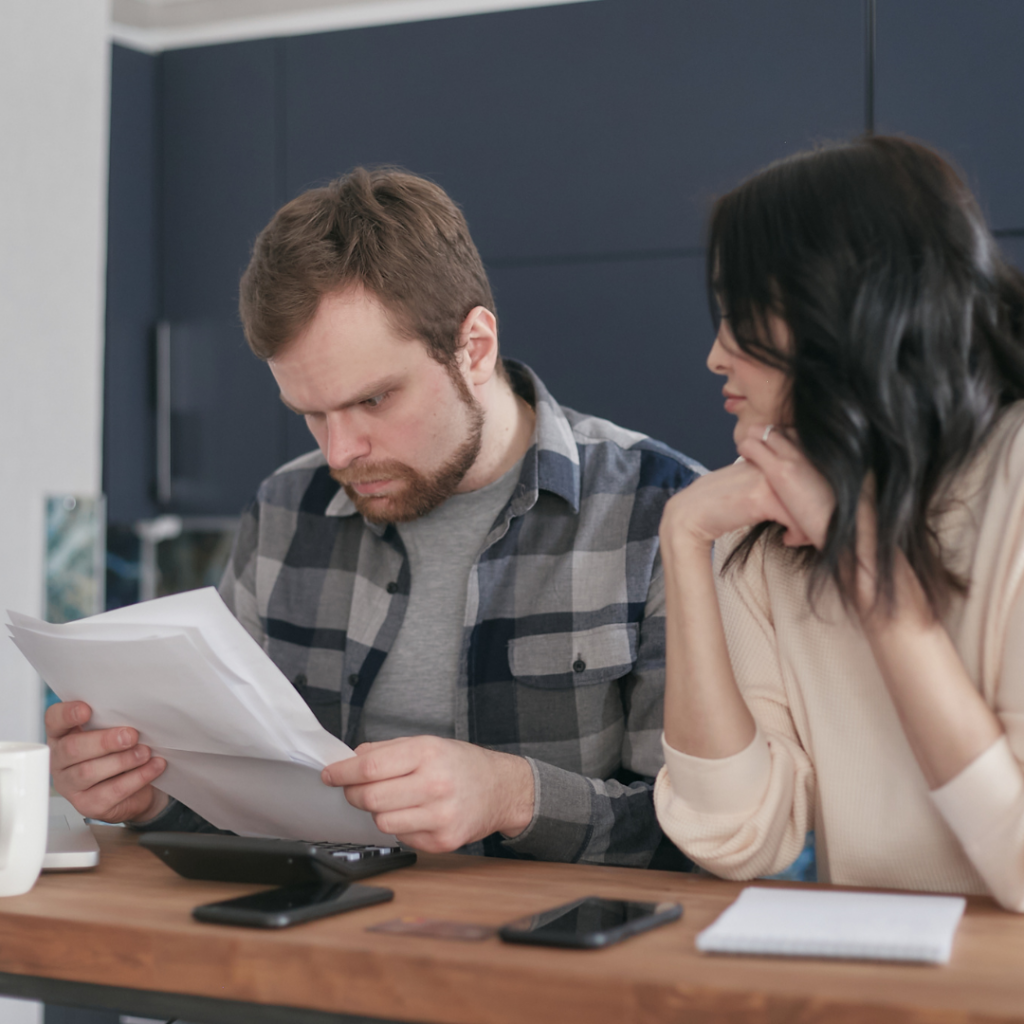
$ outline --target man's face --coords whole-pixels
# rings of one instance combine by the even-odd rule
[[[484,414],[457,368],[450,372],[429,355],[424,344],[399,335],[376,298],[359,286],[323,296],[313,321],[269,363],[286,406],[303,415],[334,476],[367,520],[379,522],[405,522],[422,516],[454,494],[480,451]]]

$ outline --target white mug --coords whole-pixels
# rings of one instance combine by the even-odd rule
[[[24,894],[31,889],[39,875],[46,850],[49,809],[49,748],[43,744],[12,742],[0,742],[0,897]]]

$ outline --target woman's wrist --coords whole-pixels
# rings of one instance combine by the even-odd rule
[[[687,578],[692,578],[692,573],[700,567],[711,567],[714,540],[702,537],[686,529],[664,530],[660,532],[661,557],[667,580],[671,580],[678,573]]]
[[[880,638],[894,631],[916,630],[924,633],[935,626],[935,618],[915,572],[901,551],[897,551],[893,568],[893,589],[890,601],[879,593],[877,574],[873,560],[869,563],[863,559],[858,560],[856,588],[858,611],[862,628],[867,635]]]
[[[692,503],[687,500],[690,496],[684,491],[674,497],[666,506],[659,529],[659,537],[663,558],[670,558],[674,560],[700,559],[708,557],[716,538],[709,532],[701,529],[698,522],[699,508],[693,508]]]

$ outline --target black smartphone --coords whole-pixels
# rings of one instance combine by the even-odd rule
[[[599,948],[680,918],[683,912],[681,905],[669,902],[655,903],[605,899],[594,896],[589,896],[555,908],[511,922],[498,930],[503,941],[583,948]]]
[[[394,892],[387,888],[366,886],[344,882],[314,882],[297,883],[228,900],[197,906],[192,911],[194,918],[205,922],[268,928],[281,928],[377,903],[391,901]]]
[[[179,874],[190,879],[276,885],[321,881],[358,881],[371,876],[416,863],[416,854],[397,846],[373,846],[333,843],[311,843],[299,841],[197,833],[152,832],[143,834],[139,842]]]

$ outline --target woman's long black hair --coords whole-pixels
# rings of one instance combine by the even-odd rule
[[[857,507],[866,480],[873,479],[877,504],[879,592],[884,603],[892,600],[895,553],[902,549],[938,614],[952,591],[966,585],[947,570],[934,528],[934,515],[953,476],[970,461],[1005,405],[1024,396],[1024,275],[1005,263],[971,193],[949,163],[925,145],[902,138],[874,136],[801,154],[773,164],[718,200],[711,219],[708,254],[708,292],[713,311],[720,302],[739,347],[748,355],[788,372],[790,420],[806,456],[830,483],[837,502],[822,551],[810,554],[809,599],[831,577],[846,602],[853,600],[852,580],[845,568],[855,550]],[[773,347],[765,318],[780,315],[792,332],[792,346],[784,352]],[[743,560],[771,524],[760,524],[734,554]]]

